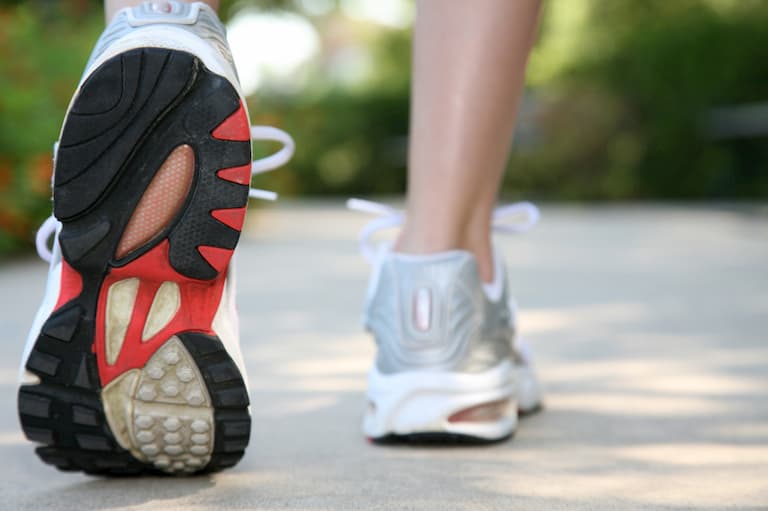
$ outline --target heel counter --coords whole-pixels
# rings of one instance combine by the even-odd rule
[[[90,56],[80,81],[81,85],[95,68],[115,55],[137,47],[155,47],[179,50],[194,54],[201,59],[206,66],[217,74],[224,76],[233,84],[239,84],[233,57],[226,38],[226,29],[214,11],[204,3],[198,2],[191,3],[172,1],[166,1],[171,10],[165,11],[153,9],[155,2],[145,2],[133,7],[127,7],[119,11],[100,36]]]
[[[463,365],[469,349],[482,329],[483,293],[475,260],[471,254],[460,250],[425,256],[391,254],[383,261],[376,289],[372,293],[367,307],[366,326],[373,334],[378,345],[377,368],[384,373],[389,373],[428,368],[439,370],[455,369]]]

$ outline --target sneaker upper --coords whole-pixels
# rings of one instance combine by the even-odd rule
[[[86,66],[83,80],[99,65],[114,55],[135,47],[158,47],[185,51],[194,54],[201,59],[210,70],[225,77],[240,91],[240,87],[231,52],[226,39],[226,30],[215,12],[206,4],[201,2],[189,3],[168,0],[162,1],[146,2],[134,7],[127,7],[118,12],[102,34],[97,42]]]
[[[532,406],[539,402],[540,396],[529,349],[517,332],[515,317],[515,305],[508,291],[507,273],[500,252],[493,251],[494,279],[492,283],[482,283],[475,257],[469,252],[457,250],[425,255],[411,255],[394,252],[390,243],[372,241],[379,231],[401,227],[406,219],[404,213],[387,205],[360,199],[350,199],[347,203],[348,208],[376,215],[359,233],[360,254],[371,264],[372,269],[364,311],[364,325],[373,335],[378,347],[375,369],[384,374],[412,371],[428,371],[480,373],[507,361],[531,383],[526,402]],[[492,230],[509,234],[526,232],[538,222],[539,208],[528,202],[518,202],[494,209]]]
[[[516,358],[514,346],[515,329],[513,315],[508,304],[508,292],[503,265],[499,263],[494,285],[483,286],[475,258],[471,253],[456,250],[428,255],[409,255],[386,251],[375,264],[365,312],[365,326],[374,336],[378,349],[376,361],[377,369],[384,374],[413,370],[427,370],[476,373],[487,370],[510,358]]]

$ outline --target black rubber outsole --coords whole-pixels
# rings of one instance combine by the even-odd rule
[[[543,402],[541,402],[532,408],[527,410],[518,410],[518,418],[525,419],[536,415],[544,411],[545,407]]]
[[[469,435],[444,432],[421,432],[423,433],[399,434],[390,434],[382,437],[370,438],[371,442],[377,445],[386,446],[404,445],[428,447],[439,447],[443,446],[448,447],[452,446],[459,447],[484,446],[497,444],[505,442],[511,439],[515,435],[513,433],[497,439],[490,439]]]
[[[183,276],[210,281],[219,274],[197,251],[199,244],[234,250],[240,233],[211,217],[211,210],[245,207],[248,197],[248,186],[217,178],[216,170],[250,164],[250,142],[213,139],[210,132],[240,108],[240,97],[227,80],[207,70],[195,56],[179,51],[156,48],[141,48],[122,53],[101,65],[83,84],[66,119],[57,155],[54,186],[54,214],[63,224],[59,239],[64,260],[83,277],[81,294],[54,312],[46,321],[26,363],[26,369],[39,378],[40,384],[20,386],[18,397],[18,410],[22,429],[29,440],[42,444],[36,451],[42,460],[63,470],[78,470],[93,474],[119,475],[162,474],[154,466],[140,461],[118,444],[106,420],[100,393],[102,389],[94,347],[97,302],[103,280],[110,270],[136,259],[166,238],[169,243],[169,264]],[[203,472],[215,471],[232,466],[242,457],[250,435],[247,391],[239,371],[218,339],[197,333],[179,331],[178,335],[193,357],[203,375],[214,406],[215,434],[213,453]],[[189,196],[175,219],[154,239],[122,260],[115,259],[116,248],[135,207],[157,171],[173,149],[182,144],[189,144],[195,152],[195,172]]]

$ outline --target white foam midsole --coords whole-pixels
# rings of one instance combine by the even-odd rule
[[[374,365],[369,374],[368,387],[369,408],[362,423],[365,436],[376,438],[392,434],[404,434],[434,432],[465,434],[487,439],[500,439],[514,432],[517,424],[517,401],[515,377],[513,363],[505,360],[493,368],[477,373],[439,372],[422,370],[383,375]],[[448,418],[459,411],[480,405],[509,399],[509,405],[503,415],[495,420],[479,422],[449,422]]]

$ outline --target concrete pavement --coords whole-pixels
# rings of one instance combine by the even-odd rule
[[[660,206],[586,207],[544,206],[542,223],[527,236],[499,238],[510,265],[512,288],[520,303],[523,332],[534,347],[546,392],[546,411],[525,420],[512,442],[485,448],[371,447],[359,433],[366,373],[374,348],[358,324],[368,269],[356,253],[355,235],[368,218],[342,209],[339,203],[283,203],[250,216],[238,256],[241,326],[252,395],[254,426],[250,449],[235,471],[189,479],[155,478],[113,480],[61,473],[39,461],[17,427],[15,396],[16,369],[26,331],[42,295],[46,265],[31,258],[0,263],[1,326],[0,355],[0,510],[88,510],[372,509],[506,510],[768,509],[768,206],[727,208]]]

